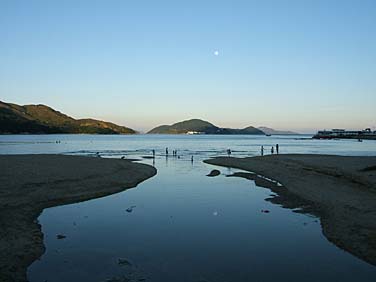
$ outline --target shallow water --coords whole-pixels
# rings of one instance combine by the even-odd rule
[[[264,145],[266,154],[270,153],[271,146],[279,143],[281,153],[304,153],[354,155],[376,155],[376,142],[373,140],[365,140],[361,143],[356,140],[318,140],[310,139],[311,135],[277,136],[227,135],[130,135],[60,135],[0,135],[0,154],[55,153],[82,154],[93,154],[97,152],[101,152],[107,156],[137,155],[144,154],[150,155],[152,148],[156,150],[158,154],[164,154],[165,147],[169,147],[170,154],[174,149],[178,150],[179,155],[187,156],[194,155],[200,158],[205,158],[209,156],[224,155],[227,149],[231,148],[234,156],[250,156],[259,154],[261,145]],[[59,140],[62,143],[55,143]]]
[[[136,281],[237,281],[373,281],[376,276],[376,267],[366,263],[328,242],[322,234],[319,220],[312,216],[296,213],[264,200],[272,195],[270,190],[256,186],[253,181],[239,178],[226,178],[224,174],[229,174],[238,170],[218,168],[222,173],[219,177],[210,178],[205,176],[214,166],[204,164],[200,160],[217,155],[224,155],[226,148],[232,148],[234,156],[258,155],[261,144],[268,148],[278,142],[283,153],[331,153],[349,155],[375,155],[376,141],[332,140],[326,141],[302,139],[297,137],[207,136],[119,136],[51,135],[46,136],[0,136],[0,153],[60,153],[92,155],[98,152],[104,157],[119,157],[140,158],[155,149],[158,156],[154,164],[158,170],[158,174],[135,188],[110,196],[81,203],[45,209],[39,218],[45,238],[46,253],[29,267],[28,274],[30,282],[47,281],[104,281],[111,278],[130,278]],[[180,158],[163,156],[165,146],[178,150]],[[56,234],[65,234],[67,238],[60,240],[56,239]],[[153,164],[151,159],[143,159],[144,163]],[[131,206],[135,206],[131,213],[125,210]],[[271,213],[262,213],[266,208]],[[193,154],[194,162],[189,160]]]

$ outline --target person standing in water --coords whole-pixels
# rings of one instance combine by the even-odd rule
[[[166,147],[166,156],[168,156],[168,147]]]
[[[230,158],[231,153],[231,149],[227,149],[228,158],[229,156]]]
[[[261,149],[261,156],[264,156],[264,146],[262,144]]]
[[[279,154],[279,144],[276,144],[276,154]]]
[[[153,148],[152,153],[154,159],[155,157],[155,150]]]
[[[271,154],[274,154],[274,146],[272,146],[271,149]]]

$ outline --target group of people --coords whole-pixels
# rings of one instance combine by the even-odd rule
[[[276,154],[279,154],[279,144],[277,144],[275,145],[275,149],[274,151],[274,147],[273,145],[271,148],[271,155],[272,153],[273,155],[275,150],[276,151]],[[264,147],[262,144],[261,149],[261,156],[265,155],[264,154]]]
[[[274,154],[275,151],[277,155],[278,153],[279,155],[279,144],[276,144],[274,149],[274,146],[272,146],[270,150],[271,154]],[[227,152],[227,156],[230,157],[232,152],[231,149],[227,149],[226,152]],[[265,149],[263,145],[261,147],[261,156],[263,156],[265,151]]]
[[[178,157],[176,156],[178,156],[177,151],[178,150],[173,150],[172,152],[172,156]],[[166,151],[166,156],[170,155],[169,154],[168,146],[167,148],[166,146],[165,153]],[[153,150],[153,156],[155,156],[155,150]]]
[[[175,157],[180,158],[180,156],[178,156],[177,150],[173,150],[172,152],[172,156]],[[165,150],[166,154],[166,159],[169,155],[169,151],[167,146]],[[152,150],[153,154],[154,159],[155,157],[155,150]],[[191,157],[191,163],[192,161],[192,164],[194,159],[192,155]]]
[[[279,144],[275,144],[277,145],[271,147],[270,150],[271,154],[275,154],[273,153],[279,154]],[[173,150],[172,152],[172,156],[177,157],[178,157],[177,150]],[[261,156],[264,156],[265,149],[263,145],[261,147]],[[227,149],[226,152],[227,152],[227,156],[230,157],[232,152],[231,149]],[[168,147],[166,147],[165,152],[167,158],[169,155],[169,151]],[[153,158],[155,158],[155,151],[154,149],[152,150]],[[193,162],[193,156],[191,156],[191,162]]]

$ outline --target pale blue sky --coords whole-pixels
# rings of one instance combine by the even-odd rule
[[[270,127],[308,132],[331,127],[360,128],[376,126],[376,1],[357,0],[349,1],[311,0],[281,1],[141,1],[32,1],[0,0],[0,100],[22,104],[46,104],[76,118],[90,117],[108,120],[144,131],[160,124],[170,123],[189,118],[203,118],[220,126],[237,127],[266,125]],[[220,55],[213,55],[217,49]]]

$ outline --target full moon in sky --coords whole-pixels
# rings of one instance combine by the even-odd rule
[[[215,56],[218,56],[219,55],[219,51],[217,50],[215,50],[214,53]]]

